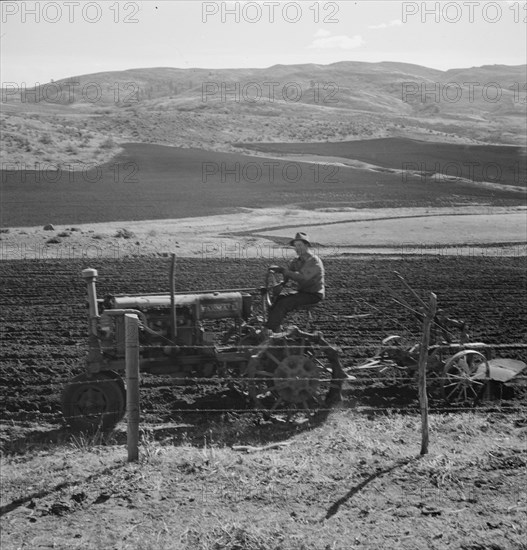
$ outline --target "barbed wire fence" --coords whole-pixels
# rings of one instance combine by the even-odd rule
[[[377,405],[378,400],[372,399],[371,394],[382,394],[383,389],[396,387],[398,396],[417,392],[416,369],[401,368],[392,361],[391,365],[386,363],[380,367],[361,370],[359,366],[351,366],[344,369],[354,378],[347,378],[344,382],[346,396],[356,400],[352,408],[358,412],[365,411],[374,413],[390,411],[417,412],[419,408],[414,401],[402,400]],[[219,377],[199,376],[195,374],[180,376],[170,375],[170,382],[166,380],[154,382],[148,378],[137,379],[137,387],[141,387],[142,395],[160,386],[176,388],[182,385],[200,387],[222,384],[239,389],[242,396],[247,385],[254,382],[262,382],[261,378],[252,378],[241,372],[230,372],[225,368]],[[132,331],[137,338],[136,355],[151,351],[167,355],[175,347],[181,352],[195,353],[201,346],[174,346],[172,339],[164,338],[165,344],[150,345],[144,336],[150,332],[155,336],[158,342],[160,334],[149,329],[147,320],[142,313],[140,321],[143,333],[140,339],[135,324]],[[238,414],[251,414],[262,413],[262,409],[251,405],[249,399],[237,401],[238,407],[184,406],[170,408],[170,415],[183,415],[192,412],[202,414],[225,414],[226,412]],[[384,313],[375,304],[360,300],[351,300],[356,303],[351,315],[328,314],[330,333],[334,332],[334,321],[341,319],[354,319],[358,321],[356,333],[362,333],[364,317],[370,317],[369,327],[372,315],[377,319],[379,313]],[[380,344],[367,343],[362,344],[338,345],[339,352],[346,356],[346,361],[354,362],[358,358],[369,357]],[[527,344],[499,344],[479,345],[476,350],[494,353],[500,350],[513,350],[524,358],[523,352],[527,349]],[[430,412],[469,411],[474,410],[473,404],[457,404],[453,406],[447,405],[439,399],[432,399]],[[420,335],[402,320],[390,317],[393,325],[399,327],[403,339],[416,340]],[[429,345],[430,352],[447,353],[456,353],[467,346],[456,344]],[[488,410],[522,408],[503,401],[499,400],[490,404],[479,403],[477,410]],[[62,381],[47,383],[48,388],[61,392],[66,385],[72,387],[78,384],[85,384],[86,380],[78,381]],[[399,296],[395,295],[391,298],[414,316],[421,312]],[[304,407],[303,414],[327,413],[332,409],[320,403],[315,407]],[[440,373],[434,372],[429,384],[431,393],[446,380]],[[143,410],[144,415],[156,416],[156,409],[152,407],[151,398],[142,400],[148,404]],[[297,381],[327,383],[329,379],[312,377],[306,379],[296,376]],[[64,422],[62,414],[45,414],[46,421]],[[275,407],[273,413],[278,414],[287,414],[290,409]],[[139,423],[139,405],[134,408],[135,420],[127,424]],[[318,314],[315,323],[323,325],[324,331],[329,326],[319,318],[324,314]],[[273,383],[285,382],[289,379],[273,375]],[[210,355],[211,363],[216,360],[212,353],[210,342],[205,353]],[[383,350],[400,350],[401,346],[383,346]],[[69,415],[68,420],[82,419],[83,415]],[[129,389],[125,393],[123,384],[123,399],[127,400],[131,393]],[[518,376],[514,379],[519,383],[525,383],[525,377]],[[370,403],[366,404],[368,400],[362,399],[365,393],[370,393]],[[237,350],[243,355],[243,346],[237,345]],[[378,317],[383,320],[383,330],[386,314]],[[109,415],[115,415],[120,411],[109,411]],[[92,382],[97,381],[97,375],[93,375]],[[14,424],[19,421],[11,418],[10,422]],[[106,377],[100,381],[109,381]],[[118,311],[108,310],[114,314]],[[350,404],[348,399],[346,405]]]
[[[187,415],[218,415],[218,421],[222,421],[227,414],[236,416],[269,414],[268,410],[255,406],[248,397],[246,392],[247,384],[262,383],[262,377],[250,377],[237,372],[228,372],[218,376],[207,376],[191,375],[179,376],[139,375],[140,354],[148,350],[167,351],[167,346],[139,345],[139,323],[128,331],[137,335],[137,343],[133,344],[133,353],[136,358],[137,374],[136,384],[128,375],[123,399],[127,409],[126,418],[129,460],[137,460],[141,417],[159,418],[159,412],[148,393],[162,388],[175,392],[183,386],[187,388],[210,388],[211,399],[206,400],[213,405],[201,406],[197,403],[170,407],[169,415],[175,418]],[[403,368],[387,361],[382,367],[360,369],[361,365],[344,367],[348,378],[344,379],[344,407],[360,414],[385,414],[390,413],[418,414],[420,409],[416,400],[417,388],[416,369]],[[445,403],[441,396],[437,397],[443,382],[449,380],[442,374],[428,372],[427,392],[432,398],[429,409],[430,413],[439,414],[468,412],[483,413],[527,413],[526,400],[508,400],[496,395],[491,399],[453,404]],[[510,344],[479,344],[476,350],[494,354],[511,350],[524,356],[527,352],[527,344],[514,343]],[[308,420],[328,413],[335,409],[321,403],[314,406],[294,409],[294,414],[304,415]],[[214,402],[215,390],[223,391],[227,388],[238,391],[240,399],[216,406]],[[451,354],[471,347],[463,344],[442,344],[429,346],[429,351]],[[339,352],[357,354],[363,356],[375,346],[366,344],[338,346]],[[296,378],[296,382],[316,383],[327,386],[330,382],[329,370],[322,375]],[[37,411],[34,418],[65,425],[65,419],[61,413],[40,415]],[[86,384],[86,381],[52,381],[49,386],[60,393],[66,385]],[[525,370],[511,381],[515,386],[527,388],[527,374]],[[272,415],[291,415],[291,408],[287,406],[273,408]],[[109,377],[94,374],[91,382],[109,382]],[[273,383],[288,382],[288,377],[272,376]],[[109,410],[101,416],[123,415],[121,410]],[[86,419],[86,413],[68,417],[68,421]],[[383,346],[383,351],[400,350],[400,346]],[[27,423],[27,420],[10,419],[10,423],[14,425]],[[195,351],[199,346],[191,346]]]

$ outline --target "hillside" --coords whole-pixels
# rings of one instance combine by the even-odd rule
[[[441,71],[412,64],[341,62],[328,65],[277,65],[263,69],[194,69],[152,68],[81,75],[45,84],[34,90],[2,89],[1,117],[3,128],[1,161],[29,166],[45,162],[63,165],[78,162],[103,162],[119,151],[118,143],[139,142],[227,151],[232,151],[232,144],[240,142],[310,142],[341,141],[388,137],[405,137],[457,143],[496,143],[525,145],[525,94],[526,66],[489,66]]]

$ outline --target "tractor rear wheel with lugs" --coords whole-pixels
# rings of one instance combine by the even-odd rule
[[[272,338],[263,343],[249,361],[245,374],[248,392],[253,403],[256,408],[277,413],[285,413],[289,416],[302,410],[309,411],[319,408],[323,405],[332,385],[332,368],[327,356],[319,349],[300,337],[281,336]]]

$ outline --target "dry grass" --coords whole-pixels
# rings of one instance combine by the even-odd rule
[[[16,169],[39,170],[46,171],[54,169],[58,169],[75,171],[82,170],[84,166],[104,163],[116,155],[122,150],[112,137],[108,137],[103,132],[95,131],[85,128],[81,120],[73,117],[61,116],[43,111],[40,115],[21,113],[1,113],[0,118],[3,129],[1,139],[0,161],[5,164],[5,168],[11,170]]]
[[[430,455],[419,457],[419,418],[395,413],[369,419],[345,410],[332,413],[323,424],[293,431],[283,447],[248,453],[235,451],[214,431],[199,445],[173,445],[165,435],[160,442],[153,430],[142,430],[139,463],[126,464],[126,448],[98,434],[89,438],[81,436],[55,448],[2,458],[2,506],[20,502],[3,517],[2,547],[34,547],[35,542],[62,548],[86,548],[218,550],[310,550],[360,548],[521,548],[526,529],[522,519],[526,511],[525,476],[522,458],[527,438],[525,428],[516,428],[512,416],[493,417],[482,413],[432,416]],[[30,521],[31,533],[23,527]],[[485,546],[474,546],[486,539]]]

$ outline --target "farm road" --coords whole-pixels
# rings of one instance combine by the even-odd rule
[[[122,258],[132,256],[161,255],[174,252],[180,257],[209,258],[263,258],[273,261],[289,258],[294,252],[285,245],[296,231],[307,231],[316,245],[317,253],[322,256],[337,256],[343,254],[381,254],[398,256],[412,254],[516,256],[525,254],[527,245],[526,207],[513,207],[458,206],[460,207],[359,209],[344,207],[323,207],[311,210],[286,207],[276,208],[239,208],[235,213],[177,219],[90,223],[54,226],[54,231],[44,231],[42,226],[13,228],[3,235],[0,244],[0,260],[33,259]]]

